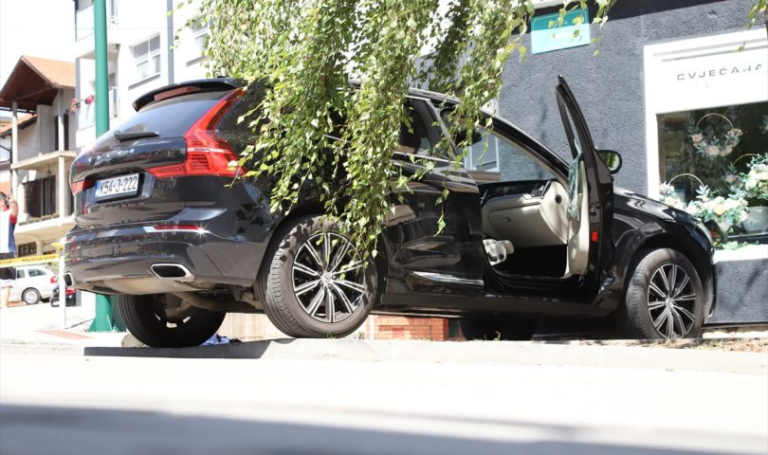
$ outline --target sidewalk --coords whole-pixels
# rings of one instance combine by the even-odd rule
[[[87,332],[94,318],[94,310],[86,307],[66,307],[66,327],[61,326],[61,309],[52,307],[46,303],[41,303],[37,305],[25,306],[17,306],[0,309],[0,344],[7,345],[42,345],[84,347],[100,346],[105,347],[114,347],[121,346],[121,341],[126,336],[126,332],[104,333],[91,333]]]

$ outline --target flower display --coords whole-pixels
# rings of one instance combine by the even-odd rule
[[[736,195],[725,197],[721,196],[711,197],[709,188],[703,184],[697,191],[697,198],[689,203],[685,208],[688,213],[697,217],[706,222],[713,221],[722,226],[725,225],[730,226],[747,221],[749,210],[747,202],[744,198]]]
[[[715,113],[711,113],[704,116],[693,126],[689,127],[689,138],[694,148],[700,153],[711,158],[720,157],[725,157],[731,154],[740,142],[743,135],[743,131],[735,127],[728,118],[720,114]],[[717,125],[707,124],[703,129],[701,126],[702,121],[709,117],[720,117],[729,128],[725,133],[722,128],[716,128]]]
[[[748,199],[754,199],[758,201],[768,201],[768,153],[761,156],[753,158],[749,166],[749,171],[742,176],[742,185],[743,196]]]
[[[675,188],[670,184],[665,182],[660,185],[660,201],[670,206],[681,210],[685,210],[685,205],[683,201],[677,196],[675,192]]]

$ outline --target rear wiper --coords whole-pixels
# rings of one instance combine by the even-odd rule
[[[112,135],[119,141],[124,141],[140,139],[145,138],[159,137],[161,135],[157,132],[153,131],[131,132],[123,132],[116,130]]]

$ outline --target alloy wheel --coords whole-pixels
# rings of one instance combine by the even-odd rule
[[[692,329],[696,321],[697,308],[698,302],[694,285],[686,271],[678,265],[673,263],[668,263],[660,266],[653,272],[649,284],[647,299],[647,307],[655,329],[662,336],[669,339],[685,337]]]
[[[292,270],[292,281],[294,294],[303,310],[312,318],[321,322],[332,323],[344,321],[360,308],[362,299],[366,290],[364,264],[357,251],[348,239],[336,233],[325,232],[314,235],[302,244],[294,258]]]

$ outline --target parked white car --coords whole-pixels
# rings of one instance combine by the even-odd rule
[[[52,296],[53,290],[57,285],[57,277],[55,273],[49,269],[43,266],[23,266],[16,268],[16,280],[11,290],[10,301],[16,301],[20,300],[29,305],[37,304],[42,300],[49,300]]]

